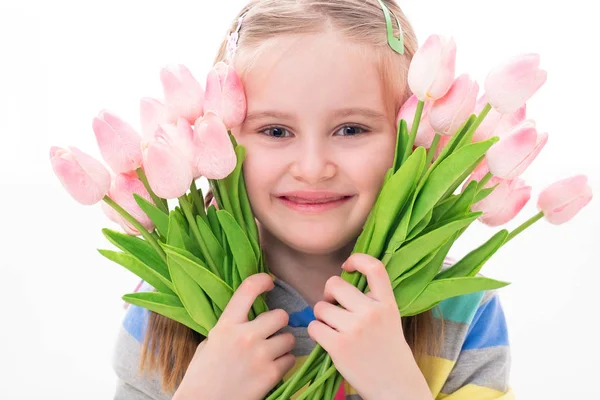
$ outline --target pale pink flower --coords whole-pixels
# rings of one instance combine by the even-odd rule
[[[542,191],[539,196],[537,204],[537,208],[544,213],[545,218],[551,223],[556,225],[564,223],[571,219],[584,207],[590,202],[593,196],[591,186],[588,184],[586,175],[579,175],[555,182]]]
[[[437,100],[446,94],[452,84],[455,75],[456,45],[453,38],[447,39],[437,35],[431,35],[420,48],[419,47],[412,59],[409,69],[408,78],[408,83],[411,90],[419,100],[424,101]]]
[[[148,141],[143,143],[143,160],[144,168],[150,187],[159,197],[167,199],[177,198],[186,193],[190,186],[193,178],[193,171],[190,163],[181,149],[168,135],[160,126],[153,137]]]
[[[167,134],[172,144],[178,148],[178,150],[189,163],[192,170],[193,179],[195,179],[201,176],[201,172],[198,168],[197,163],[197,159],[201,151],[199,145],[194,129],[185,118],[181,118],[174,124],[163,124],[159,127]]]
[[[161,70],[160,77],[163,86],[165,105],[167,110],[168,122],[175,122],[181,117],[185,118],[191,125],[203,114],[204,94],[204,90],[200,84],[193,76],[187,67],[181,65],[167,66]]]
[[[430,123],[435,132],[442,135],[454,135],[457,131],[473,112],[475,105],[479,89],[479,85],[466,74],[462,74],[455,80],[447,93],[442,97],[434,102],[428,114]]]
[[[100,201],[109,192],[111,179],[110,173],[102,163],[75,147],[69,147],[69,150],[53,146],[50,150],[50,160],[54,171],[63,186],[74,199],[84,205],[91,205]]]
[[[487,165],[492,174],[503,179],[512,179],[522,174],[538,155],[548,141],[548,133],[538,133],[535,127],[535,122],[531,120],[526,120],[517,126],[503,138],[492,146],[486,153]]]
[[[417,146],[422,146],[426,148],[430,147],[434,138],[435,133],[429,122],[428,114],[430,107],[431,109],[432,102],[425,103],[417,131],[417,133],[414,144]],[[407,125],[407,129],[410,134],[417,106],[418,100],[416,96],[412,95],[402,106],[399,111],[396,120],[396,125],[397,127],[402,119],[406,121]]]
[[[145,97],[140,100],[140,116],[142,136],[145,140],[151,139],[158,128],[159,125],[168,123],[168,116],[166,108],[163,103],[153,98]]]
[[[524,180],[518,178],[510,180],[502,179],[494,176],[486,183],[485,188],[487,188],[498,185],[486,198],[472,205],[471,210],[484,212],[478,219],[483,223],[489,226],[497,226],[502,225],[513,219],[522,209],[530,199],[531,195],[531,187],[526,185]],[[463,186],[463,191],[471,180],[480,181],[488,172],[487,167],[482,163],[475,170]]]
[[[246,117],[247,107],[245,92],[240,79],[237,73],[233,67],[221,61],[212,68],[207,77],[204,107],[204,113],[211,111],[220,116],[228,129],[240,125]]]
[[[137,220],[145,228],[149,231],[154,230],[154,224],[143,210],[138,205],[133,196],[134,192],[153,204],[151,197],[145,188],[143,184],[136,175],[134,171],[126,174],[119,174],[114,177],[108,196]],[[103,203],[102,208],[106,215],[114,222],[118,223],[126,233],[138,236],[140,233],[133,225],[107,204]]]
[[[526,119],[526,106],[525,104],[513,113],[502,114],[493,108],[492,107],[473,135],[473,142],[478,142],[486,140],[494,136],[502,137]],[[476,103],[474,113],[478,116],[487,103],[486,95],[482,95]]]
[[[208,112],[202,117],[197,120],[195,124],[195,135],[197,153],[195,159],[198,170],[201,174],[209,179],[222,179],[228,176],[235,168],[237,161],[235,152],[225,125],[219,116],[212,112]]]
[[[134,128],[122,119],[106,110],[102,110],[97,117],[93,119],[92,126],[102,157],[115,173],[123,173],[135,170],[140,167],[142,162],[141,143],[141,138]]]
[[[540,57],[538,54],[530,53],[515,56],[492,70],[487,76],[484,84],[486,100],[502,114],[511,113],[523,106],[546,81],[547,73],[545,70],[539,69]]]

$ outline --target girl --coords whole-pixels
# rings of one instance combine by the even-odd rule
[[[336,399],[512,399],[508,383],[510,353],[504,316],[496,293],[481,292],[448,299],[432,311],[401,320],[384,264],[365,254],[350,255],[394,157],[397,111],[411,94],[407,84],[408,67],[417,46],[414,31],[396,3],[390,0],[256,0],[243,9],[232,27],[235,56],[233,61],[225,40],[216,59],[231,62],[244,83],[248,105],[246,121],[231,131],[248,152],[244,170],[248,194],[260,229],[261,241],[271,274],[258,274],[247,278],[237,291],[207,339],[178,323],[138,307],[130,306],[117,342],[114,365],[119,379],[114,399],[262,399],[283,376],[286,380],[302,363],[317,342],[325,348],[344,378]],[[371,292],[365,295],[340,278],[341,268],[366,274]],[[404,55],[388,47],[384,6],[393,14],[395,36],[404,37]],[[270,310],[251,322],[246,318],[253,300],[265,291]],[[145,284],[140,290],[153,290]]]

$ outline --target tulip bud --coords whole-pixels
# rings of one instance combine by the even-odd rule
[[[100,201],[108,192],[110,188],[110,173],[101,162],[74,147],[69,147],[69,150],[57,147],[51,147],[50,152],[50,159],[54,171],[63,186],[74,199],[84,205],[91,205]]]
[[[196,159],[200,151],[196,138],[196,134],[188,121],[180,117],[176,124],[164,124],[160,126],[170,139],[172,143],[178,150],[189,164],[192,170],[194,180],[202,175],[196,164]]]
[[[161,71],[160,76],[163,87],[166,108],[167,112],[168,122],[175,122],[181,117],[185,118],[191,125],[199,117],[203,114],[204,94],[204,90],[200,84],[186,67],[182,65],[164,67]]]
[[[191,165],[188,160],[177,145],[169,137],[163,129],[159,128],[152,139],[143,144],[143,156],[144,170],[151,188],[157,196],[167,199],[179,197],[186,193],[190,186],[193,178]]]
[[[198,119],[195,124],[196,137],[195,135],[197,153],[195,158],[196,166],[201,174],[209,179],[222,179],[226,177],[235,169],[237,162],[237,158],[226,127],[220,117],[212,112],[208,112],[203,117]]]
[[[135,170],[140,167],[142,162],[141,145],[141,137],[130,125],[115,115],[103,109],[93,120],[92,126],[102,157],[115,173],[123,173]]]
[[[146,140],[150,140],[154,135],[154,134],[159,127],[159,125],[168,123],[168,117],[166,107],[159,101],[153,98],[145,97],[140,100],[140,117],[142,133],[142,137]]]
[[[564,223],[571,219],[584,207],[590,202],[593,196],[591,188],[587,182],[587,177],[584,175],[578,175],[573,177],[558,181],[552,184],[541,192],[537,204],[537,208],[544,213],[545,218],[551,223],[556,225]]]
[[[510,221],[519,213],[529,200],[531,196],[531,187],[526,185],[524,180],[518,178],[511,180],[506,180],[496,177],[492,177],[484,187],[491,187],[498,184],[491,194],[471,207],[471,211],[483,211],[483,215],[478,219],[483,223],[489,226],[497,226],[502,225]]]
[[[134,193],[142,197],[153,204],[151,197],[141,181],[138,178],[134,172],[130,173],[116,175],[112,183],[108,196],[136,219],[143,226],[149,231],[154,230],[154,224],[143,210],[139,206],[133,196]],[[103,203],[102,208],[106,215],[114,222],[118,223],[126,233],[137,236],[141,233],[134,227],[122,216],[106,203]]]
[[[435,133],[429,122],[428,113],[433,103],[429,102],[424,105],[414,144],[416,146],[422,146],[426,148],[430,147],[434,138]],[[412,95],[402,106],[399,111],[396,120],[396,126],[398,126],[401,120],[405,120],[407,124],[407,131],[411,131],[417,106],[418,100],[416,96]]]
[[[531,120],[526,120],[517,126],[510,132],[488,150],[486,156],[488,168],[493,175],[505,179],[512,179],[522,174],[525,170],[534,160],[547,142],[548,138],[547,133],[538,133],[535,127],[535,122]]]
[[[209,73],[207,77],[204,107],[204,113],[211,111],[220,116],[227,128],[230,129],[241,124],[244,120],[246,116],[247,106],[245,93],[240,79],[237,73],[233,67],[223,62],[218,62]]]
[[[503,137],[526,119],[526,106],[525,104],[513,113],[502,114],[493,108],[492,107],[473,135],[473,142],[478,142],[486,140],[494,136]],[[483,108],[487,104],[487,100],[484,95],[477,100],[474,113],[480,114]]]
[[[411,90],[417,97],[421,101],[437,100],[446,94],[453,82],[455,73],[456,47],[453,38],[446,39],[438,35],[431,35],[425,42],[416,52],[412,59],[409,69],[408,78],[408,83]]]
[[[455,80],[447,93],[441,98],[434,102],[429,113],[429,122],[436,133],[443,135],[454,135],[472,113],[474,109],[479,88],[478,84],[465,73]]]
[[[487,102],[489,103],[502,114],[510,113],[514,112],[524,105],[545,82],[547,77],[547,72],[543,70],[539,69],[540,59],[540,55],[531,53],[533,54],[527,54],[517,55],[491,71],[486,78],[484,85]]]

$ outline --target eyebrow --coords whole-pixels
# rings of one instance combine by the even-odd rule
[[[353,108],[348,108],[335,110],[332,114],[333,117],[345,117],[359,115],[367,118],[378,119],[386,119],[385,115],[377,111],[367,108],[362,108],[357,107]],[[270,111],[261,111],[248,113],[245,119],[245,122],[249,122],[253,120],[257,120],[265,118],[288,119],[294,119],[294,115],[289,113],[268,110]]]

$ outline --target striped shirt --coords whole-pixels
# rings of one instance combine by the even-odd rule
[[[435,356],[427,355],[416,360],[425,377],[434,399],[457,400],[470,400],[515,399],[508,383],[510,360],[509,342],[504,314],[496,291],[483,291],[447,299],[440,303],[438,308],[434,309],[435,323],[444,325],[442,353]],[[147,309],[131,305],[127,309],[115,346],[113,365],[118,379],[114,400],[170,400],[173,394],[162,392],[159,377],[154,373],[142,376],[138,374],[141,344],[149,314]],[[269,309],[282,308],[289,314],[289,324],[279,332],[290,332],[295,336],[296,344],[292,352],[296,357],[296,365],[284,376],[284,380],[302,365],[315,345],[307,331],[308,324],[315,319],[312,308],[296,290],[285,282],[274,277],[275,288],[265,294]],[[343,381],[335,400],[358,400],[362,398],[348,382]],[[137,288],[141,291],[149,291],[153,288],[144,282]],[[302,392],[303,387],[292,399]]]

